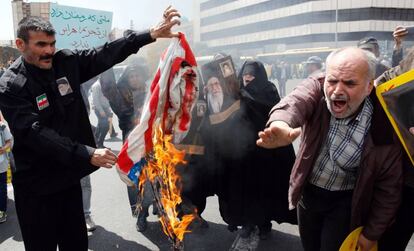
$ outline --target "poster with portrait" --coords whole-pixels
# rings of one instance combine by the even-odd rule
[[[219,62],[220,68],[220,69],[224,78],[231,77],[229,76],[235,75],[235,72],[233,64],[231,58],[229,58],[224,61],[220,63]]]
[[[225,110],[232,105],[235,101],[239,100],[240,90],[236,72],[231,56],[226,56],[214,60],[201,66],[201,73],[202,77],[205,96],[205,100],[207,101],[207,109],[210,114],[219,113]]]
[[[412,70],[395,78],[377,87],[376,92],[380,102],[390,120],[393,127],[402,143],[404,148],[414,166],[414,70]]]

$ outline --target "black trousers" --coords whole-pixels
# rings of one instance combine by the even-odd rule
[[[7,210],[7,174],[7,170],[6,172],[0,173],[0,211],[6,212]]]
[[[408,244],[414,231],[414,188],[404,186],[403,190],[402,199],[402,203],[397,214],[396,219],[393,225],[387,230],[379,241],[378,246],[378,251],[404,251]]]
[[[302,198],[298,206],[298,219],[300,235],[303,247],[305,251],[337,251],[346,237],[350,232],[350,219],[351,211],[352,191],[330,191],[311,185],[307,185],[304,190]]]
[[[26,251],[55,251],[58,246],[60,251],[84,251],[88,250],[88,239],[82,204],[82,196],[80,184],[55,194],[39,196],[28,194],[21,194],[15,190],[15,205],[19,223]]]

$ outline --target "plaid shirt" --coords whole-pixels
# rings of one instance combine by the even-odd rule
[[[360,164],[365,137],[369,130],[371,123],[371,118],[373,111],[372,101],[367,97],[360,113],[355,118],[341,119],[337,119],[331,116],[328,135],[313,168],[309,182],[312,184],[330,191],[337,191],[350,190],[354,189],[357,177],[357,169]]]

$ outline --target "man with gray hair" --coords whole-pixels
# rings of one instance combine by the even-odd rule
[[[259,133],[258,145],[267,148],[275,148],[290,144],[302,132],[301,145],[290,177],[289,202],[291,207],[298,207],[298,215],[299,227],[302,243],[306,251],[323,251],[338,250],[348,234],[359,226],[364,226],[358,241],[359,250],[366,251],[370,250],[392,221],[400,202],[402,177],[401,159],[402,153],[401,148],[394,136],[392,128],[375,95],[372,91],[376,60],[373,54],[357,48],[344,48],[332,52],[328,57],[326,63],[326,75],[324,79],[308,78],[291,93],[272,109],[267,129]]]

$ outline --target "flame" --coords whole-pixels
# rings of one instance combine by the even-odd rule
[[[181,216],[183,214],[177,210],[182,202],[181,193],[181,178],[175,169],[178,164],[185,164],[185,152],[177,150],[171,142],[172,140],[172,135],[164,135],[161,129],[156,131],[154,138],[153,156],[149,159],[148,164],[144,167],[143,172],[140,177],[139,185],[142,189],[146,179],[150,181],[156,196],[159,195],[157,202],[162,209],[161,212],[160,220],[164,233],[174,241],[177,239],[181,242],[183,241],[185,233],[189,233],[188,227],[191,222],[196,218],[195,213]]]

